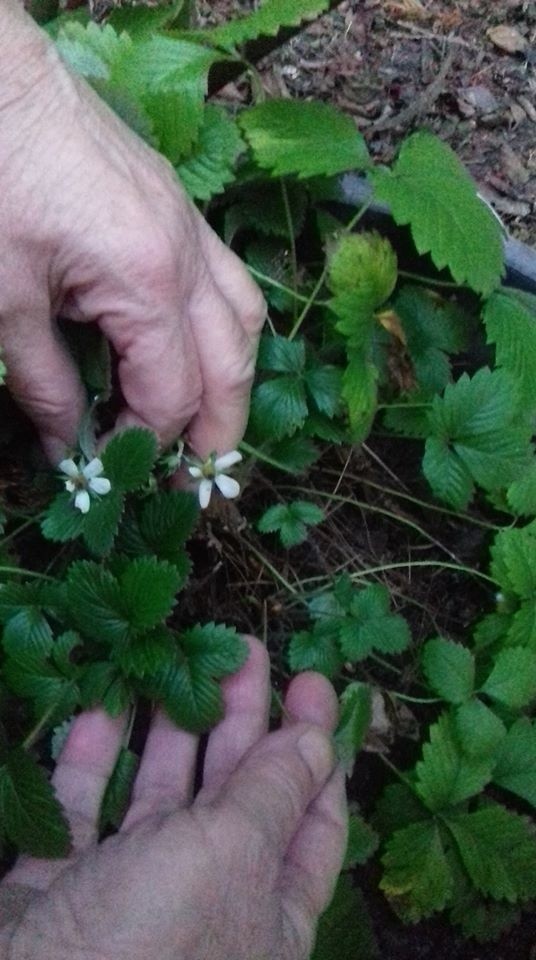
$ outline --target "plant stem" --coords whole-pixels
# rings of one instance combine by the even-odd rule
[[[57,708],[60,701],[59,698],[50,705],[38,721],[24,740],[22,744],[23,749],[27,751],[33,746],[52,715]]]
[[[291,257],[291,263],[293,288],[295,294],[298,288],[298,268],[294,228],[286,184],[283,178],[280,179],[281,190],[287,226]],[[295,298],[293,304],[293,308],[294,320],[296,320],[297,312],[297,306]]]
[[[261,551],[256,548],[250,541],[240,536],[238,537],[244,545],[250,550],[272,575],[289,593],[296,597],[300,597],[300,592],[291,584],[286,580],[264,555]]]
[[[501,586],[494,578],[475,569],[461,564],[439,561],[428,560],[424,561],[406,561],[390,563],[372,567],[358,573],[349,574],[351,580],[359,580],[375,574],[386,572],[397,569],[406,569],[432,567],[447,569],[466,574],[482,579],[496,587]]]
[[[28,519],[15,530],[11,532],[4,537],[0,541],[0,546],[4,546],[20,534],[31,526],[38,522],[42,515],[42,514]]]
[[[271,466],[281,470],[287,473],[293,473],[288,468],[288,467],[257,448],[252,446],[243,440],[239,445],[239,449],[251,456]]]
[[[280,290],[296,300],[305,303],[309,303],[309,298],[306,296],[281,283],[273,278],[263,273],[250,265],[247,265],[247,269],[251,275],[260,281]]]
[[[460,290],[465,289],[470,289],[467,285],[459,284],[454,281],[448,281],[440,280],[414,273],[402,270],[398,271],[400,277],[430,286],[443,288]]]
[[[54,578],[45,574],[27,569],[22,567],[10,566],[0,566],[0,575],[4,573],[14,575],[21,575],[50,582],[54,581]]]
[[[401,700],[417,704],[437,704],[443,702],[440,698],[424,698],[414,697],[409,695],[403,694],[397,691],[393,690],[386,691],[389,695]]]
[[[287,338],[291,342],[299,331],[311,308],[315,303],[317,296],[325,282],[328,272],[329,266],[326,262],[318,280],[308,300],[294,324]],[[343,229],[340,233],[345,234],[350,233],[367,211],[372,203],[372,196],[357,212]]]

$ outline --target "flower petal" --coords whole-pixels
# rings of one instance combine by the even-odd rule
[[[69,493],[73,493],[77,490],[77,486],[73,480],[69,480],[65,481],[65,488]]]
[[[205,509],[209,504],[211,496],[213,483],[210,479],[203,478],[200,483],[198,490],[198,494],[199,502],[201,509]]]
[[[98,458],[94,458],[83,468],[82,472],[85,478],[88,480],[95,477],[100,475],[103,470],[103,465],[102,461]]]
[[[81,490],[76,494],[74,502],[75,507],[82,513],[85,514],[89,512],[90,506],[90,499],[89,494],[87,490]]]
[[[223,496],[228,499],[235,499],[240,493],[240,484],[235,479],[224,474],[218,474],[215,479],[216,484]]]
[[[110,492],[111,488],[111,483],[107,478],[103,477],[96,477],[90,479],[88,485],[91,490],[95,493],[100,495],[104,495]]]
[[[215,459],[215,470],[219,472],[223,471],[236,464],[242,461],[243,458],[241,452],[234,450]]]
[[[191,476],[196,479],[200,479],[203,477],[203,473],[201,468],[197,466],[191,466],[188,468]]]
[[[58,468],[64,474],[73,479],[78,478],[80,474],[79,468],[78,467],[73,459],[65,459],[59,463]]]

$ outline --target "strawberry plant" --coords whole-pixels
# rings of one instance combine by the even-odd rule
[[[249,535],[240,542],[277,586],[279,602],[296,611],[292,628],[273,652],[276,671],[318,670],[334,681],[342,708],[336,743],[349,776],[380,704],[404,701],[417,709],[420,738],[410,761],[402,762],[384,746],[376,754],[389,779],[365,812],[353,809],[347,859],[333,902],[322,921],[314,959],[378,956],[365,895],[349,881],[372,856],[381,867],[380,889],[403,922],[414,923],[444,910],[465,935],[484,942],[512,926],[536,895],[536,525],[536,461],[532,440],[536,403],[536,298],[505,286],[501,228],[450,148],[425,130],[407,137],[390,169],[376,165],[353,121],[326,103],[266,99],[253,66],[243,60],[245,42],[316,17],[328,8],[326,0],[266,0],[255,12],[212,28],[198,29],[181,21],[181,6],[118,8],[99,26],[82,13],[63,14],[46,24],[63,60],[86,79],[115,111],[171,163],[180,182],[227,242],[242,256],[267,298],[271,316],[262,339],[240,474],[243,485],[267,482],[261,500],[244,498],[243,520]],[[246,647],[232,625],[193,622],[182,611],[192,567],[186,544],[211,496],[236,497],[239,482],[228,474],[242,459],[237,451],[199,464],[180,446],[160,456],[151,432],[128,429],[96,453],[98,405],[80,431],[80,448],[61,464],[54,497],[36,522],[53,551],[51,563],[29,569],[18,565],[24,530],[6,502],[0,591],[2,720],[0,747],[0,818],[3,841],[40,856],[63,856],[69,835],[44,771],[47,753],[76,709],[100,703],[114,716],[144,697],[162,704],[177,725],[202,733],[221,717],[220,680],[243,664]],[[329,490],[317,482],[322,463],[346,464],[375,437],[385,438],[421,467],[404,501],[484,530],[487,539],[477,566],[461,563],[454,555],[361,567],[352,556],[328,577],[315,567],[331,511],[342,506],[382,515],[434,546],[422,520],[411,520],[401,509],[337,492],[347,466],[335,470]],[[412,617],[384,578],[391,570],[455,570],[457,591],[477,579],[484,585],[486,609],[462,630],[414,632]],[[210,68],[220,62],[244,63],[252,95],[238,108],[206,101]],[[117,824],[136,765],[126,743],[101,814],[103,825]],[[399,244],[366,221],[373,199],[385,202],[407,238]],[[370,200],[356,210],[346,204],[339,177],[348,171],[360,171],[370,187]],[[110,397],[107,351],[98,343],[93,352],[102,400]],[[198,494],[169,490],[168,477],[186,463]],[[290,578],[291,558],[314,543],[303,577]],[[267,561],[263,544],[277,545],[279,564]]]

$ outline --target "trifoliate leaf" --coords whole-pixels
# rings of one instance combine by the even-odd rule
[[[529,802],[532,806],[536,807],[536,729],[533,722],[523,716],[513,724],[502,743],[493,777],[493,782]]]
[[[315,945],[311,960],[379,960],[381,955],[376,940],[371,920],[364,897],[360,889],[352,886],[350,879],[346,876],[341,876],[338,881],[332,901],[320,918]]]
[[[338,242],[329,259],[328,283],[334,295],[331,307],[339,317],[337,329],[346,336],[351,337],[360,332],[363,319],[369,317],[389,299],[396,285],[398,274],[397,258],[389,240],[374,232],[344,235]]]
[[[163,668],[155,673],[148,683],[148,691],[151,697],[161,702],[170,718],[180,727],[196,733],[206,732],[223,717],[223,700],[220,687],[205,669],[194,660],[184,659],[180,662]]]
[[[270,170],[274,176],[297,175],[300,179],[319,175],[328,176],[348,170],[368,168],[370,161],[364,139],[351,119],[325,103],[285,100],[269,100],[245,110],[239,118],[239,122],[252,149],[255,160],[261,168]]]
[[[454,885],[454,879],[444,850],[439,827],[433,820],[417,822],[396,832],[388,843],[382,861],[386,870],[379,884],[396,913],[406,922],[414,923],[446,908],[452,896]]]
[[[536,698],[536,653],[524,648],[517,647],[509,649],[504,649],[498,653],[493,669],[482,687],[480,691],[492,699],[513,709],[521,709]]]
[[[262,533],[278,532],[282,544],[286,549],[302,543],[308,538],[308,527],[321,523],[324,519],[324,512],[315,504],[304,501],[291,501],[268,508],[257,523],[257,527]]]
[[[176,638],[165,626],[158,626],[144,635],[131,637],[127,642],[118,645],[114,650],[114,658],[119,664],[124,674],[141,679],[153,675],[156,671],[174,659],[177,647]]]
[[[501,719],[478,698],[475,698],[463,704],[456,710],[454,717],[454,724],[457,735],[464,752],[474,757],[486,757],[497,752],[506,734],[506,729]]]
[[[68,572],[66,582],[68,603],[72,612],[73,620],[83,634],[101,642],[115,642],[126,638],[129,628],[129,623],[127,615],[123,608],[119,583],[111,573],[96,563],[82,561],[71,565]]]
[[[14,654],[6,659],[3,668],[3,677],[8,687],[19,696],[32,701],[34,717],[38,720],[45,714],[49,714],[50,723],[58,723],[73,712],[78,704],[78,688],[74,678],[66,675],[51,661],[35,655],[18,656]]]
[[[270,455],[279,466],[279,468],[296,475],[304,474],[318,458],[320,454],[319,450],[310,439],[302,434],[284,438],[275,443],[269,445],[268,451]]]
[[[45,538],[57,542],[67,542],[79,536],[82,532],[84,525],[84,515],[74,507],[72,495],[64,491],[58,494],[46,510],[45,515],[41,523],[41,530]]]
[[[362,816],[356,814],[352,814],[349,819],[348,840],[343,869],[350,869],[356,866],[365,864],[374,854],[377,850],[380,842],[379,837],[375,830],[368,824]]]
[[[508,378],[500,372],[482,368],[470,379],[466,373],[454,384],[447,385],[443,398],[435,396],[429,416],[430,432],[423,461],[423,470],[435,493],[457,509],[465,509],[471,497],[473,480],[490,492],[508,485],[531,460],[530,427],[520,422],[516,412],[515,394]]]
[[[115,664],[108,661],[96,661],[86,668],[80,681],[81,705],[87,709],[101,704],[111,717],[119,716],[130,704],[132,700],[132,692],[130,687]]]
[[[225,186],[235,179],[235,163],[245,146],[236,124],[223,108],[207,105],[204,111],[202,124],[196,141],[190,152],[176,168],[179,179],[189,195],[194,199],[207,200],[224,190]]]
[[[304,424],[308,411],[304,382],[293,375],[275,377],[262,383],[254,388],[252,396],[251,415],[254,426],[264,436],[279,439],[285,436],[291,436]]]
[[[417,791],[424,804],[433,812],[455,805],[480,792],[485,785],[491,780],[493,764],[488,758],[472,757],[464,753],[456,735],[453,719],[447,714],[442,714],[436,723],[431,726],[429,733],[430,741],[423,746],[423,758],[416,766],[417,781],[416,786]]]
[[[108,784],[102,801],[100,813],[100,829],[102,830],[109,826],[119,829],[127,810],[132,788],[139,764],[139,757],[131,751],[123,748],[120,753],[113,772]]]
[[[84,516],[83,525],[83,538],[89,550],[97,556],[102,556],[110,551],[114,543],[124,506],[124,497],[121,491],[113,489],[100,499],[92,501],[89,512]]]
[[[371,690],[370,685],[356,681],[348,684],[340,698],[340,710],[339,723],[335,736],[335,742],[339,759],[347,774],[351,773],[357,754],[360,750],[371,720]]]
[[[426,439],[429,434],[429,426],[427,414],[428,403],[423,403],[422,407],[418,406],[420,401],[418,396],[412,395],[412,400],[405,406],[393,406],[386,409],[383,419],[384,425],[391,431],[413,439]],[[438,482],[441,483],[441,477],[438,472]],[[417,406],[411,406],[414,402]]]
[[[304,21],[314,19],[327,9],[329,5],[328,0],[297,0],[265,0],[262,4],[247,15],[226,22],[203,33],[202,36],[215,45],[225,48],[232,48],[263,35],[276,36],[283,27],[297,26]]]
[[[310,631],[300,631],[293,634],[291,638],[288,650],[288,660],[291,671],[296,672],[307,670],[314,670],[331,679],[339,672],[343,664],[343,659],[336,641],[336,632],[329,623],[316,622]]]
[[[361,590],[354,591],[348,615],[341,624],[339,637],[342,652],[345,658],[352,661],[358,661],[365,658],[375,649],[383,653],[394,654],[402,652],[412,642],[408,624],[401,615],[389,613],[389,592],[383,585],[373,584]]]
[[[181,491],[159,491],[146,499],[136,512],[126,516],[120,529],[117,548],[129,556],[154,555],[175,565],[180,570],[182,583],[186,579],[190,567],[184,544],[192,531],[199,514],[198,499],[191,494]]]
[[[474,886],[482,893],[499,900],[506,900],[510,903],[533,898],[536,894],[536,827],[526,818],[518,815],[496,803],[471,813],[463,813],[447,816],[446,821],[457,844],[460,856]]]
[[[476,625],[473,636],[475,646],[482,650],[502,642],[508,631],[511,621],[511,617],[498,613],[493,613],[486,616]]]
[[[66,857],[70,848],[70,833],[60,805],[43,769],[21,748],[16,748],[8,754],[0,768],[0,822],[6,835],[21,851],[36,857],[47,858]]]
[[[534,384],[536,380],[536,297],[531,305],[513,289],[504,288],[493,293],[485,306],[483,316],[487,334],[487,343],[495,343],[496,355],[496,365],[503,368],[510,374],[518,392],[520,401],[527,410],[533,409],[536,402],[534,391]]]
[[[456,305],[440,297],[428,290],[406,285],[397,293],[392,302],[392,307],[401,322],[418,384],[425,395],[441,392],[451,379],[451,372],[449,354],[457,353],[466,348],[470,331],[467,314]]]
[[[143,486],[148,480],[157,455],[157,440],[152,431],[142,428],[132,427],[125,430],[113,437],[106,446],[101,455],[104,476],[109,479],[113,490],[125,492],[134,491]]]
[[[444,699],[452,703],[462,703],[471,697],[474,685],[475,665],[474,659],[470,651],[462,645],[439,637],[431,640],[425,646],[422,660],[424,672],[432,688]]]
[[[501,229],[491,212],[477,195],[476,186],[452,150],[440,140],[427,132],[418,132],[404,141],[397,160],[390,171],[377,169],[372,175],[376,196],[389,204],[396,223],[400,225],[410,224],[415,245],[419,254],[430,253],[435,266],[440,270],[447,267],[458,284],[467,284],[478,293],[489,295],[499,284],[504,271]]]

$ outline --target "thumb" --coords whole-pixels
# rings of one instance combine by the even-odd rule
[[[216,800],[219,813],[224,816],[227,811],[231,814],[238,808],[259,832],[264,835],[279,857],[283,857],[309,806],[322,789],[333,771],[336,761],[334,749],[328,735],[314,725],[298,723],[289,729],[280,730],[264,737],[232,773]],[[202,790],[197,802],[214,802],[215,798],[205,795]]]

